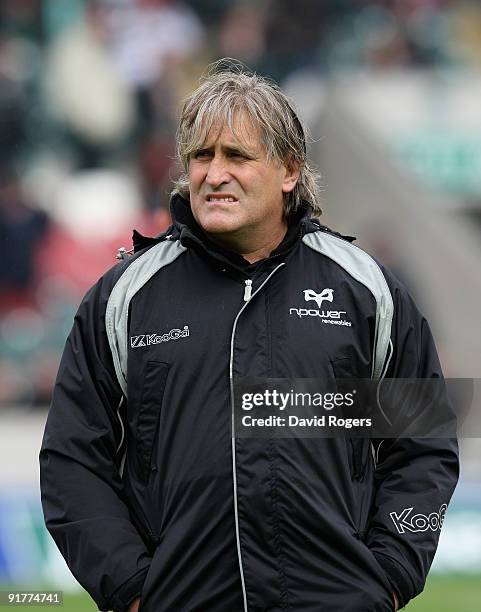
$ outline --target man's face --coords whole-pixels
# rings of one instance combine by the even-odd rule
[[[261,141],[260,131],[244,122],[235,125],[239,128],[240,140],[235,137],[227,126],[211,131],[203,147],[193,154],[189,162],[190,202],[194,217],[201,227],[215,238],[232,244],[248,235],[257,239],[268,238],[280,231],[285,225],[283,213],[283,194],[293,190],[299,173],[296,169],[291,170],[279,162],[268,160]]]

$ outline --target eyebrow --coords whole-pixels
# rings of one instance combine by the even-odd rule
[[[253,150],[250,150],[240,144],[222,145],[222,151],[225,153],[239,153],[248,159],[257,159],[258,157]],[[194,154],[203,151],[209,151],[215,149],[215,144],[207,145],[209,144],[204,144],[194,151]]]
[[[232,145],[227,145],[222,147],[223,150],[228,153],[240,153],[244,156],[250,159],[254,159],[256,156],[253,151],[239,144],[236,144]]]

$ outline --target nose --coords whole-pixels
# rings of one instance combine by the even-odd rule
[[[218,188],[221,184],[229,182],[230,177],[225,159],[219,156],[215,155],[211,160],[208,167],[206,178],[206,182],[213,188]]]

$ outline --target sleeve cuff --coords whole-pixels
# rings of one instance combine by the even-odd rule
[[[149,565],[135,574],[120,587],[115,592],[110,599],[109,606],[108,608],[101,608],[104,610],[109,610],[113,609],[116,612],[127,612],[130,604],[138,597],[140,597],[143,585],[145,581],[149,568]]]
[[[416,594],[412,580],[404,569],[398,563],[382,553],[373,552],[374,555],[377,561],[384,571],[389,581],[399,600],[399,608],[403,608]]]

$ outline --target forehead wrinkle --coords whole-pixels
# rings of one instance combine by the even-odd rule
[[[212,117],[209,117],[208,125],[204,124],[203,128],[196,143],[195,150],[213,148],[221,136],[224,130],[228,129],[232,135],[222,147],[224,149],[235,149],[247,156],[258,156],[261,152],[265,153],[265,149],[263,139],[259,138],[261,130],[259,129],[255,132],[246,119],[245,112],[241,111],[235,114],[228,112],[226,117],[224,117],[220,120],[214,121]],[[256,146],[251,145],[254,139]]]

